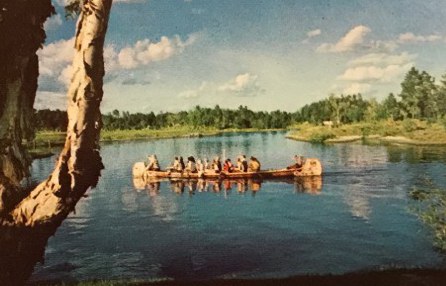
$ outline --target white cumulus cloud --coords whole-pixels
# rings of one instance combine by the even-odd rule
[[[255,96],[264,91],[260,87],[258,81],[258,75],[253,75],[249,73],[242,74],[238,74],[235,78],[220,86],[216,89],[221,92],[226,92],[234,94],[240,96]]]
[[[364,55],[349,61],[348,65],[351,66],[376,65],[374,66],[400,65],[405,65],[412,62],[417,56],[413,54],[409,54],[408,52],[403,52],[399,54],[377,53],[371,53]]]
[[[360,25],[353,28],[342,37],[338,42],[334,44],[330,43],[324,43],[319,46],[316,51],[324,53],[338,53],[351,51],[360,46],[364,43],[365,37],[367,34],[371,32],[371,29],[363,25]]]
[[[396,79],[402,75],[413,66],[416,55],[403,52],[399,54],[377,53],[370,53],[359,57],[349,61],[347,65],[348,67],[343,74],[338,77],[339,80],[347,81],[368,82],[390,82]]]
[[[54,30],[55,30],[63,24],[61,23],[63,23],[60,15],[58,14],[56,14],[49,18],[45,21],[44,26],[45,31]]]
[[[390,82],[401,75],[408,71],[412,65],[411,63],[403,65],[398,65],[394,64],[383,67],[373,66],[366,66],[352,67],[347,69],[338,79],[342,80],[351,81],[364,81],[368,82],[373,81]]]
[[[401,43],[407,43],[426,42],[433,42],[437,41],[442,40],[443,37],[439,35],[434,34],[430,35],[422,36],[424,35],[416,35],[410,32],[402,34],[400,34],[398,38],[398,42]]]
[[[117,58],[119,64],[122,68],[127,69],[138,68],[136,67],[147,65],[152,62],[165,60],[175,55],[183,52],[186,47],[194,43],[196,39],[197,35],[191,35],[186,41],[182,41],[180,37],[176,36],[171,39],[165,36],[161,37],[160,42],[153,42],[148,39],[138,41],[132,46],[128,46],[124,48],[118,53]]]
[[[191,34],[184,42],[178,35],[171,38],[165,37],[161,37],[160,42],[153,42],[147,39],[138,41],[133,45],[118,50],[112,45],[104,47],[104,55],[106,74],[109,79],[113,79],[120,71],[144,67],[153,62],[166,60],[183,52],[186,47],[193,44],[197,38],[197,34]],[[60,40],[46,45],[37,53],[39,58],[39,70],[40,74],[39,81],[39,89],[43,91],[59,92],[64,91],[66,87],[70,82],[73,70],[71,64],[74,54],[74,38],[66,40]],[[147,78],[142,80],[147,83]]]
[[[66,40],[61,40],[45,45],[42,49],[37,52],[39,59],[39,70],[41,75],[50,76],[58,76],[61,70],[65,68],[67,64],[71,62],[73,58],[74,50],[74,38]]]

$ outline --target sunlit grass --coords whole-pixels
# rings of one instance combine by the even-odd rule
[[[330,127],[305,123],[293,126],[293,130],[287,136],[299,140],[314,142],[323,142],[329,139],[335,138],[342,139],[342,137],[355,136],[359,136],[362,138],[375,138],[380,137],[389,139],[393,139],[398,142],[398,138],[391,137],[405,137],[399,140],[404,142],[404,138],[409,139],[406,143],[421,144],[419,145],[430,144],[446,144],[446,127],[440,122],[435,122],[431,123],[426,121],[412,119],[401,121],[386,120],[371,122],[365,122],[341,125],[337,127]]]

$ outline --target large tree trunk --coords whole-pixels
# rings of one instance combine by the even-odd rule
[[[0,281],[6,285],[19,285],[25,283],[32,271],[36,262],[43,259],[44,248],[48,239],[86,191],[97,184],[100,172],[103,167],[99,153],[99,135],[101,124],[100,104],[103,94],[102,90],[104,71],[103,50],[104,42],[112,0],[81,0],[81,12],[77,26],[75,46],[75,56],[73,62],[74,73],[68,93],[68,114],[69,120],[66,141],[55,168],[52,174],[6,215],[4,213],[8,208],[2,208],[2,201],[9,207],[14,206],[17,198],[11,194],[23,192],[17,182],[27,174],[27,165],[26,156],[21,143],[22,138],[32,136],[29,121],[35,96],[37,77],[37,59],[35,52],[44,39],[44,33],[41,28],[45,20],[53,11],[50,0],[9,0],[7,9],[0,8],[0,162]],[[28,18],[38,26],[43,35],[31,49],[26,49],[24,53],[14,54],[20,47],[31,43],[22,30],[16,30],[15,23]],[[3,15],[5,11],[12,11],[9,19]],[[51,8],[47,14],[43,13],[45,5]],[[7,47],[3,38],[12,40]],[[17,39],[12,36],[18,32]]]
[[[75,56],[72,64],[74,72],[68,94],[68,106],[67,111],[69,120],[65,144],[52,175],[31,192],[11,213],[14,224],[32,226],[32,225],[58,222],[66,217],[86,190],[96,185],[100,172],[103,167],[99,151],[99,136],[101,125],[100,103],[104,94],[102,89],[104,72],[103,47],[112,0],[84,0],[77,26],[75,45]]]
[[[20,180],[29,174],[28,169],[30,161],[22,144],[22,139],[31,140],[34,135],[32,123],[33,107],[37,87],[38,63],[36,52],[45,39],[45,33],[43,29],[43,24],[48,17],[55,12],[50,0],[5,0],[0,2],[0,214],[8,211],[26,193],[18,187]]]

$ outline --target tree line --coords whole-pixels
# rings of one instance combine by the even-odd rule
[[[194,128],[209,127],[218,129],[239,128],[254,128],[259,129],[286,128],[296,123],[309,122],[315,124],[321,124],[325,121],[331,121],[334,125],[388,119],[398,120],[409,119],[418,119],[432,121],[446,119],[446,73],[437,85],[434,78],[425,71],[420,71],[412,67],[406,74],[401,86],[401,92],[395,96],[391,93],[379,103],[376,99],[365,99],[361,94],[345,95],[331,95],[327,98],[304,106],[296,112],[274,111],[270,112],[260,111],[253,111],[244,106],[240,106],[236,109],[229,109],[221,108],[217,105],[213,108],[197,106],[190,111],[150,113],[132,113],[115,110],[103,115],[103,128],[107,130],[146,129],[158,129],[181,126],[190,126]],[[66,131],[67,116],[65,111],[44,109],[35,111],[34,122],[36,130],[51,130]]]
[[[446,74],[442,76],[441,81],[437,84],[432,76],[425,71],[420,71],[413,67],[406,74],[404,79],[401,84],[401,92],[395,96],[392,92],[383,100],[379,102],[375,99],[364,99],[360,94],[339,96],[331,95],[326,99],[303,106],[300,110],[296,112],[293,116],[297,122],[309,122],[315,124],[320,124],[324,121],[331,121],[335,124],[345,124],[358,122],[391,119],[395,120],[416,119],[431,121],[446,120]]]

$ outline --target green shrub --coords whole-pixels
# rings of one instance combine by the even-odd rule
[[[335,134],[334,134],[330,132],[326,132],[322,133],[317,133],[310,136],[309,140],[312,143],[323,143],[328,139],[334,138],[336,137]]]

